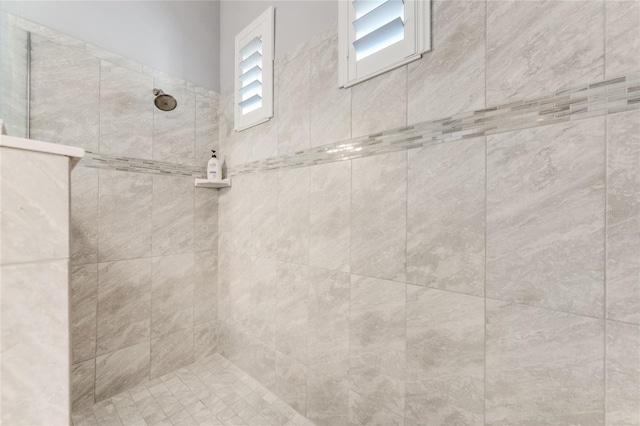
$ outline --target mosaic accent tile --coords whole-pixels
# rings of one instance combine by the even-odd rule
[[[544,96],[491,106],[480,110],[470,111],[435,120],[431,120],[299,151],[291,154],[273,157],[266,160],[249,162],[239,166],[230,167],[227,174],[232,177],[247,174],[302,167],[359,158],[409,149],[529,128],[543,126],[626,111],[640,109],[640,73],[629,74],[629,75],[588,84],[584,84],[559,90]]]
[[[103,154],[91,151],[86,151],[85,156],[78,165],[82,167],[117,170],[126,172],[189,177],[205,177],[206,173],[204,169],[192,166],[130,157],[115,155]]]
[[[312,148],[228,167],[227,178],[249,174],[304,167],[366,157],[374,155],[399,151],[525,129],[640,109],[640,72],[628,75],[588,84],[583,84],[559,90],[544,96],[516,101],[427,121],[350,139],[326,144]],[[129,172],[164,175],[204,177],[206,173],[203,168],[181,164],[97,153],[89,150],[79,166]]]

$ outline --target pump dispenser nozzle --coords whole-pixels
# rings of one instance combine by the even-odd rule
[[[218,181],[222,179],[222,174],[220,169],[220,165],[217,158],[215,154],[216,152],[215,150],[211,150],[212,156],[208,162],[207,167],[207,179],[211,181]]]

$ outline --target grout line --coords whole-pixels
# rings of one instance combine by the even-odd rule
[[[606,420],[607,416],[607,394],[606,390],[607,382],[607,320],[608,315],[607,296],[607,283],[608,237],[608,229],[609,219],[607,214],[608,204],[608,185],[609,145],[608,140],[609,132],[608,119],[604,117],[604,188],[604,227],[603,231],[604,241],[603,284],[603,352],[603,412],[604,424],[607,424]]]
[[[485,166],[484,185],[484,256],[483,268],[484,266],[483,295],[484,310],[483,315],[483,374],[483,424],[486,425],[487,399],[487,301],[486,297],[487,277],[487,241],[488,209],[488,146],[489,138],[485,134],[484,141],[484,148],[485,152],[484,157]],[[487,70],[488,56],[488,46],[489,42],[488,35],[489,20],[488,7],[488,1],[485,1],[484,8],[485,8],[484,29],[484,108],[487,108],[488,98]]]
[[[360,276],[362,277],[388,281],[398,284],[402,284],[418,288],[424,288],[449,293],[479,298],[483,298],[484,296],[470,293],[465,293],[453,290],[416,284],[414,283],[384,278],[378,276],[366,275],[362,273],[347,272],[343,272],[349,275]],[[485,297],[488,300],[512,304],[561,313],[564,314],[571,315],[598,320],[602,320],[606,318],[586,314],[562,310],[545,306],[529,304],[514,300],[502,299],[494,297]],[[303,264],[285,261],[279,261],[273,258],[261,257],[264,259],[272,260],[278,263],[285,263],[300,266],[309,266]],[[623,321],[607,318],[606,321],[638,326],[637,323]],[[338,270],[330,269],[319,267],[314,267],[312,268],[324,269],[338,272],[342,272]],[[232,253],[241,254],[236,252],[231,251]]]
[[[483,271],[484,277],[483,283],[484,315],[483,328],[484,336],[483,341],[484,345],[483,368],[483,414],[484,424],[486,424],[487,386],[487,300],[486,296],[487,282],[487,262],[488,258],[487,251],[487,237],[488,215],[488,141],[489,137],[484,137],[484,144],[485,151],[484,160],[484,167],[485,171],[484,178],[484,253]]]
[[[606,1],[602,1],[603,12],[603,67],[603,71],[602,76],[603,74],[605,81],[608,77],[607,70],[607,31],[607,12]],[[606,423],[606,417],[605,419],[605,425]]]
[[[97,375],[98,341],[98,334],[99,292],[99,266],[96,262],[96,305],[95,325],[94,376],[94,380],[92,389],[93,393],[93,403],[97,402],[96,401]],[[100,60],[98,60],[98,149],[100,149],[101,142],[102,125],[101,127],[102,119],[101,111],[102,103],[102,95],[101,91],[102,87],[102,64]],[[100,232],[101,214],[100,216],[101,208],[100,204],[101,174],[102,174],[98,169],[97,174],[98,188],[96,196],[97,200],[97,218],[96,229],[97,233],[96,238],[96,261],[99,257],[100,251]]]
[[[350,175],[349,210],[349,268],[348,279],[349,283],[347,323],[347,343],[346,366],[346,376],[345,381],[347,382],[346,386],[347,392],[347,416],[349,416],[350,406],[349,401],[351,400],[350,393],[350,386],[347,384],[350,382],[351,374],[351,363],[352,349],[351,344],[352,334],[351,330],[352,318],[351,314],[352,298],[352,260],[353,215],[353,175],[354,161],[349,159],[350,165]],[[351,129],[352,125],[353,121],[351,119]],[[347,89],[351,91],[351,88]]]
[[[405,339],[404,352],[404,364],[402,372],[403,372],[403,382],[405,390],[404,395],[403,419],[404,419],[406,423],[407,415],[407,366],[408,338],[407,321],[407,317],[408,295],[408,291],[409,287],[405,283],[404,287],[405,291],[404,316],[404,335]]]
[[[71,269],[71,268],[80,265],[72,265],[70,261],[70,257],[59,257],[61,258],[40,259],[17,262],[4,263],[0,265],[1,268],[8,267],[12,267],[25,266],[34,264],[44,264],[57,262],[64,261],[68,261],[68,268]]]
[[[409,211],[409,149],[405,153],[405,235],[405,241],[404,272],[405,281],[409,281],[407,264],[408,262],[408,247]],[[407,411],[407,388],[406,383],[407,379],[406,375],[407,365],[407,347],[408,343],[407,332],[407,316],[408,294],[408,287],[405,282],[404,288],[405,292],[404,315],[404,351],[403,380],[405,390],[404,392],[402,416],[406,423]],[[408,67],[407,69],[407,76],[408,74]]]
[[[31,89],[32,57],[32,39],[31,41],[32,33],[29,31],[27,31],[26,62],[26,75],[26,115],[26,135],[27,139],[31,139]]]
[[[604,191],[604,242],[603,287],[603,369],[603,421],[606,426],[607,422],[607,348],[607,319],[608,315],[607,296],[607,270],[608,248],[607,240],[608,232],[608,223],[609,221],[607,213],[608,205],[608,183],[609,146],[608,139],[609,133],[608,119],[605,114],[604,120]],[[603,14],[603,74],[605,81],[608,76],[607,69],[607,8],[606,2],[602,2]]]
[[[150,304],[149,321],[149,370],[147,374],[147,380],[151,380],[151,367],[153,362],[152,351],[152,340],[154,340],[152,331],[153,327],[153,322],[154,312],[153,307],[154,293],[153,289],[154,273],[154,262],[151,260],[149,260],[151,272]],[[151,181],[151,223],[153,224],[154,201],[155,201],[154,192],[154,187],[156,183],[154,178],[152,176]],[[156,233],[152,231],[150,253],[153,253],[153,235]],[[153,231],[153,225],[152,226]]]

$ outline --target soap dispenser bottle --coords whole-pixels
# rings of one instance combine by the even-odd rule
[[[220,165],[216,155],[215,154],[216,150],[212,150],[212,156],[207,165],[207,179],[210,181],[221,181],[221,174]]]

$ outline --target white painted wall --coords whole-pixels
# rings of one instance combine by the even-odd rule
[[[232,89],[234,76],[234,38],[239,32],[271,5],[275,7],[276,24],[275,47],[275,58],[281,57],[314,35],[332,25],[337,24],[338,14],[337,0],[280,0],[276,1],[260,0],[221,0],[220,5],[220,87],[221,91]]]
[[[216,0],[198,1],[0,1],[0,9],[69,35],[199,85],[218,90],[220,64],[219,41],[220,3]]]

